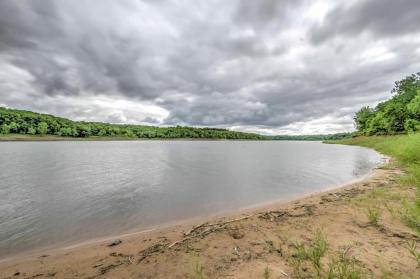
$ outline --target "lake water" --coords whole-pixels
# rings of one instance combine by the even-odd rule
[[[17,253],[50,246],[71,244],[79,241],[118,234],[137,228],[144,228],[173,221],[229,211],[277,200],[285,200],[333,187],[363,177],[381,162],[381,156],[374,151],[354,146],[329,145],[318,142],[248,141],[116,141],[108,142],[0,142],[0,257],[4,258]]]

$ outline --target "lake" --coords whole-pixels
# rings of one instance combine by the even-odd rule
[[[379,154],[371,150],[353,146],[323,144],[318,142],[266,141],[72,141],[68,142],[0,142],[0,257],[4,258],[20,252],[59,245],[67,245],[90,239],[114,235],[138,228],[145,228],[180,220],[235,210],[277,200],[283,201],[338,186],[369,174],[383,159]]]

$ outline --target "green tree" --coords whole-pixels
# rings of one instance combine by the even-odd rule
[[[379,104],[373,109],[368,107],[364,107],[356,113],[354,118],[356,127],[359,134],[369,135],[390,134],[418,131],[418,121],[420,121],[420,73],[409,76],[395,83],[395,88],[391,91],[394,95],[391,99]]]
[[[0,134],[9,134],[10,132],[10,126],[6,124],[4,124],[0,126]]]
[[[48,130],[48,124],[45,122],[40,122],[39,124],[38,122],[37,128],[38,134],[44,135],[47,134]]]
[[[18,126],[16,122],[11,122],[9,125],[10,134],[11,133],[18,133]]]
[[[31,126],[30,126],[27,131],[27,134],[33,135],[36,134],[36,129]]]
[[[67,127],[61,127],[58,132],[58,135],[63,136],[73,136],[73,130],[71,128]]]
[[[420,121],[413,119],[407,119],[404,125],[406,131],[409,132],[419,132],[420,130]]]
[[[366,107],[362,107],[356,114],[354,118],[356,128],[359,130],[366,130],[368,126],[367,123],[373,112],[373,110],[368,106],[364,106]]]
[[[420,120],[420,89],[418,90],[417,91],[417,95],[416,97],[412,99],[410,103],[408,103],[407,108],[409,112],[416,120]]]
[[[81,124],[83,125],[78,125],[76,129],[77,129],[77,135],[80,137],[86,137],[91,136],[91,129],[89,125]]]

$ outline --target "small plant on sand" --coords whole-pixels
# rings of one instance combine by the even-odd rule
[[[312,245],[306,251],[308,259],[310,260],[313,266],[316,270],[319,276],[322,269],[321,263],[321,259],[325,254],[328,248],[328,244],[325,237],[324,236],[320,230],[318,230],[315,235]]]
[[[391,205],[388,203],[384,203],[384,205],[387,210],[392,217],[392,218],[396,218],[398,216],[397,213],[398,213],[396,209]]]
[[[363,278],[363,273],[361,269],[357,265],[355,260],[348,255],[349,250],[350,252],[350,247],[345,247],[340,253],[339,257],[331,259],[329,264],[329,268],[326,274],[323,278],[330,279],[340,278],[345,279],[359,279]]]
[[[401,218],[405,224],[414,229],[418,232],[420,232],[420,198],[416,198],[418,199],[416,201],[411,203],[406,200],[403,200],[402,204],[403,202],[404,209],[401,213]],[[420,193],[420,186],[418,192]]]
[[[271,270],[267,265],[267,268],[266,266],[264,270],[263,277],[265,279],[269,279],[271,275]]]
[[[369,223],[375,226],[377,226],[379,225],[380,211],[378,209],[371,207],[369,207],[367,213],[369,221]]]
[[[278,249],[277,247],[276,247],[273,241],[269,240],[266,240],[265,243],[266,248],[265,246],[266,250],[267,249],[269,253],[273,253],[275,252],[279,254],[281,257],[282,253],[282,248],[280,244]]]
[[[290,262],[293,268],[293,277],[296,278],[302,278],[302,273],[301,275],[302,266],[303,262],[307,259],[307,255],[305,245],[298,242],[293,242],[291,245],[294,251],[291,255],[290,260]]]
[[[201,265],[198,261],[194,267],[193,274],[194,274],[193,277],[195,279],[204,279],[208,278],[204,275],[204,269],[202,265]]]
[[[312,242],[307,245],[296,242],[291,245],[293,249],[289,263],[291,263],[293,270],[292,278],[308,278],[329,279],[360,279],[365,277],[362,269],[357,263],[355,259],[349,256],[350,246],[343,249],[337,257],[332,258],[327,266],[323,265],[322,260],[328,250],[328,244],[326,238],[319,229],[315,234]]]
[[[328,244],[326,239],[321,230],[317,230],[314,236],[313,240],[309,245],[305,245],[298,242],[292,244],[294,251],[292,255],[292,261],[293,271],[294,277],[298,278],[302,278],[301,269],[302,269],[302,265],[306,260],[312,265],[316,272],[319,278],[322,270],[321,258],[324,256],[328,249]]]
[[[410,240],[412,241],[407,241],[407,248],[410,253],[414,258],[417,262],[418,267],[420,267],[420,252],[417,251],[417,244],[415,240]]]

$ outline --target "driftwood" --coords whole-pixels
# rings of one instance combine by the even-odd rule
[[[170,248],[178,244],[180,244],[190,239],[198,237],[202,237],[206,236],[211,233],[217,231],[221,229],[226,225],[231,223],[236,222],[247,219],[253,216],[253,214],[249,215],[247,215],[239,218],[233,219],[227,221],[223,221],[215,223],[203,223],[197,226],[195,226],[190,230],[188,232],[184,233],[184,238],[180,240],[174,242],[167,247]]]
[[[167,239],[166,238],[161,241],[151,246],[140,252],[139,253],[140,257],[138,261],[139,264],[141,262],[149,256],[155,253],[162,251],[166,248],[167,248],[169,243]]]
[[[119,260],[119,261],[116,262],[111,264],[104,267],[101,267],[99,271],[100,274],[102,275],[115,268],[124,264],[124,262]]]
[[[112,252],[114,253],[110,253],[110,256],[115,257],[119,257],[124,259],[120,259],[113,263],[104,267],[102,263],[94,266],[94,268],[100,267],[99,272],[100,275],[102,275],[113,269],[125,264],[128,265],[132,264],[133,262],[133,255],[127,255],[127,254]]]
[[[294,218],[299,217],[305,217],[313,215],[317,206],[310,204],[302,204],[304,205],[299,205],[294,207],[293,209],[287,210],[280,210],[270,211],[262,213],[260,213],[258,217],[262,219],[265,219],[271,221],[281,221],[287,218],[288,217]]]
[[[289,217],[289,215],[288,211],[280,210],[276,211],[270,211],[262,213],[258,216],[259,218],[268,220],[273,221],[279,221],[285,218],[285,217]]]
[[[288,277],[288,274],[282,270],[280,269],[279,268],[280,273],[285,276]]]

